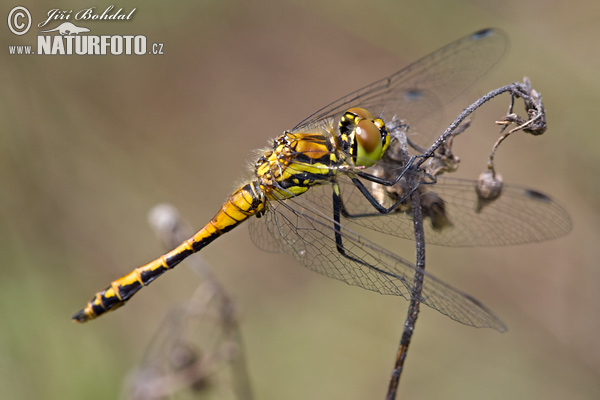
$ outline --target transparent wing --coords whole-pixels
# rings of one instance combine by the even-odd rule
[[[507,38],[503,32],[493,29],[486,29],[472,34],[448,45],[391,75],[353,92],[333,102],[312,114],[294,127],[292,131],[314,123],[319,120],[332,117],[336,121],[350,107],[363,107],[389,121],[395,115],[399,118],[407,121],[411,126],[411,131],[420,131],[414,141],[421,146],[429,145],[430,139],[434,134],[433,130],[438,127],[442,114],[442,106],[448,103],[462,93],[477,80],[488,72],[502,57],[507,47]]]
[[[511,245],[545,241],[563,236],[571,231],[571,221],[566,211],[557,201],[538,191],[524,187],[504,185],[501,197],[486,204],[480,203],[475,189],[476,181],[438,177],[436,184],[421,184],[419,187],[424,217],[425,242],[431,244],[454,247],[487,246]],[[379,214],[348,178],[341,176],[338,180],[342,193],[342,200],[349,213],[356,216],[352,218],[342,218],[341,224],[350,228],[354,225],[360,225],[379,232],[407,239],[414,240],[412,215],[408,200],[399,211],[388,214]],[[366,184],[381,205],[391,207],[397,198],[386,186],[368,182]],[[331,209],[331,197],[322,197],[316,192],[306,194],[308,200],[315,203],[321,210]],[[439,206],[440,199],[443,203],[443,210]],[[408,193],[405,187],[401,192]]]
[[[303,199],[304,195],[283,201],[274,201],[270,203],[269,209],[262,218],[250,220],[252,233],[267,235],[272,242],[271,249],[279,249],[292,255],[302,264],[308,268],[329,277],[379,293],[402,296],[406,299],[416,298],[422,303],[461,323],[476,327],[487,327],[502,331],[506,329],[501,320],[482,304],[470,296],[452,287],[430,274],[421,270],[424,275],[423,291],[420,296],[413,292],[413,277],[417,271],[417,267],[389,251],[369,241],[343,226],[339,227],[345,256],[338,251],[335,236],[334,222],[329,215],[320,210],[321,205],[314,206]],[[331,186],[326,185],[310,189],[319,191],[319,198],[332,200]]]

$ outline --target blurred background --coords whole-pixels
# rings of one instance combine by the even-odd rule
[[[0,397],[4,399],[117,399],[128,371],[137,365],[168,310],[191,296],[201,279],[184,264],[136,296],[125,308],[85,325],[72,324],[69,317],[107,283],[164,252],[147,223],[147,214],[156,203],[171,202],[196,229],[206,224],[247,172],[255,150],[331,100],[387,75],[456,39],[484,27],[501,27],[511,39],[510,50],[493,72],[473,86],[468,101],[492,89],[528,76],[544,97],[550,129],[543,137],[515,136],[502,147],[495,161],[506,182],[534,187],[560,200],[571,214],[574,228],[570,235],[551,242],[502,248],[453,249],[428,246],[428,270],[477,298],[498,313],[510,328],[506,334],[465,327],[427,308],[422,309],[401,381],[399,398],[584,399],[600,398],[600,271],[598,267],[600,231],[600,142],[596,119],[600,102],[600,3],[596,1],[374,1],[202,1],[176,5],[159,1],[128,4],[98,1],[88,6],[137,9],[131,22],[81,22],[95,34],[141,34],[164,45],[163,56],[8,56],[7,45],[36,43],[37,25],[52,8],[80,10],[78,1],[2,3],[1,16],[18,4],[30,9],[35,24],[28,34],[16,37],[6,27],[2,33],[0,130]],[[352,287],[308,271],[289,258],[255,249],[244,225],[212,244],[202,254],[238,304],[251,381],[257,399],[357,399],[384,398],[408,303]],[[476,114],[476,123],[457,152],[463,161],[460,176],[476,179],[498,132],[492,121],[505,114],[509,98],[500,98]],[[412,243],[387,244],[408,260],[415,260]],[[469,101],[448,106],[447,124],[454,112]]]

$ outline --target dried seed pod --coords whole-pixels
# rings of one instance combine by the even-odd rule
[[[439,195],[433,191],[420,192],[421,207],[423,216],[429,218],[433,229],[439,231],[452,226],[447,214],[444,200]]]
[[[478,197],[478,201],[476,211],[480,212],[484,206],[498,199],[502,193],[503,181],[500,174],[495,174],[493,171],[489,170],[480,175],[477,181],[476,188],[476,192]]]
[[[480,175],[477,181],[476,189],[478,196],[481,200],[495,200],[501,195],[502,191],[503,182],[502,178],[500,174],[494,174],[490,169]]]

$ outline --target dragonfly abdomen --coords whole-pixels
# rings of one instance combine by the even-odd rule
[[[250,217],[262,211],[265,203],[264,195],[256,182],[251,182],[241,187],[230,196],[213,219],[193,236],[171,251],[143,266],[137,268],[123,277],[114,281],[106,288],[95,295],[88,303],[85,308],[76,313],[72,318],[77,322],[86,322],[123,305],[136,293],[167,271],[173,268],[190,255],[199,251],[218,237],[232,229]]]

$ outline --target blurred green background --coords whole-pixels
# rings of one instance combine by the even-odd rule
[[[471,98],[527,75],[544,96],[550,130],[542,137],[514,137],[501,149],[496,162],[506,182],[531,186],[558,198],[569,211],[575,227],[569,236],[548,243],[489,249],[453,249],[428,247],[428,270],[481,300],[504,319],[510,330],[504,334],[465,327],[426,308],[421,313],[400,386],[400,398],[528,399],[591,399],[600,397],[600,267],[600,185],[600,143],[597,120],[600,97],[600,3],[596,1],[323,1],[247,2],[226,1],[113,3],[100,0],[85,6],[138,8],[132,21],[80,23],[96,34],[143,34],[152,42],[164,43],[164,56],[8,56],[7,45],[35,43],[38,23],[51,8],[79,10],[78,1],[3,3],[0,14],[6,16],[14,5],[26,6],[33,14],[34,28],[25,36],[15,36],[5,27],[2,36],[0,129],[0,399],[117,399],[127,372],[138,363],[167,310],[191,295],[200,279],[183,265],[142,292],[124,308],[83,326],[71,323],[70,316],[110,281],[163,253],[146,221],[147,212],[157,203],[172,202],[197,229],[208,221],[247,172],[247,161],[272,138],[335,98],[388,74],[455,39],[487,26],[503,28],[511,39],[510,51],[494,71],[475,85]],[[402,299],[381,296],[316,275],[285,257],[259,251],[242,226],[214,243],[202,253],[240,306],[250,374],[257,399],[367,399],[384,397],[407,307]],[[505,113],[509,99],[496,100],[475,116],[477,124],[458,152],[463,161],[461,176],[476,178],[498,130],[489,123]],[[411,243],[389,244],[411,261],[414,251]]]

